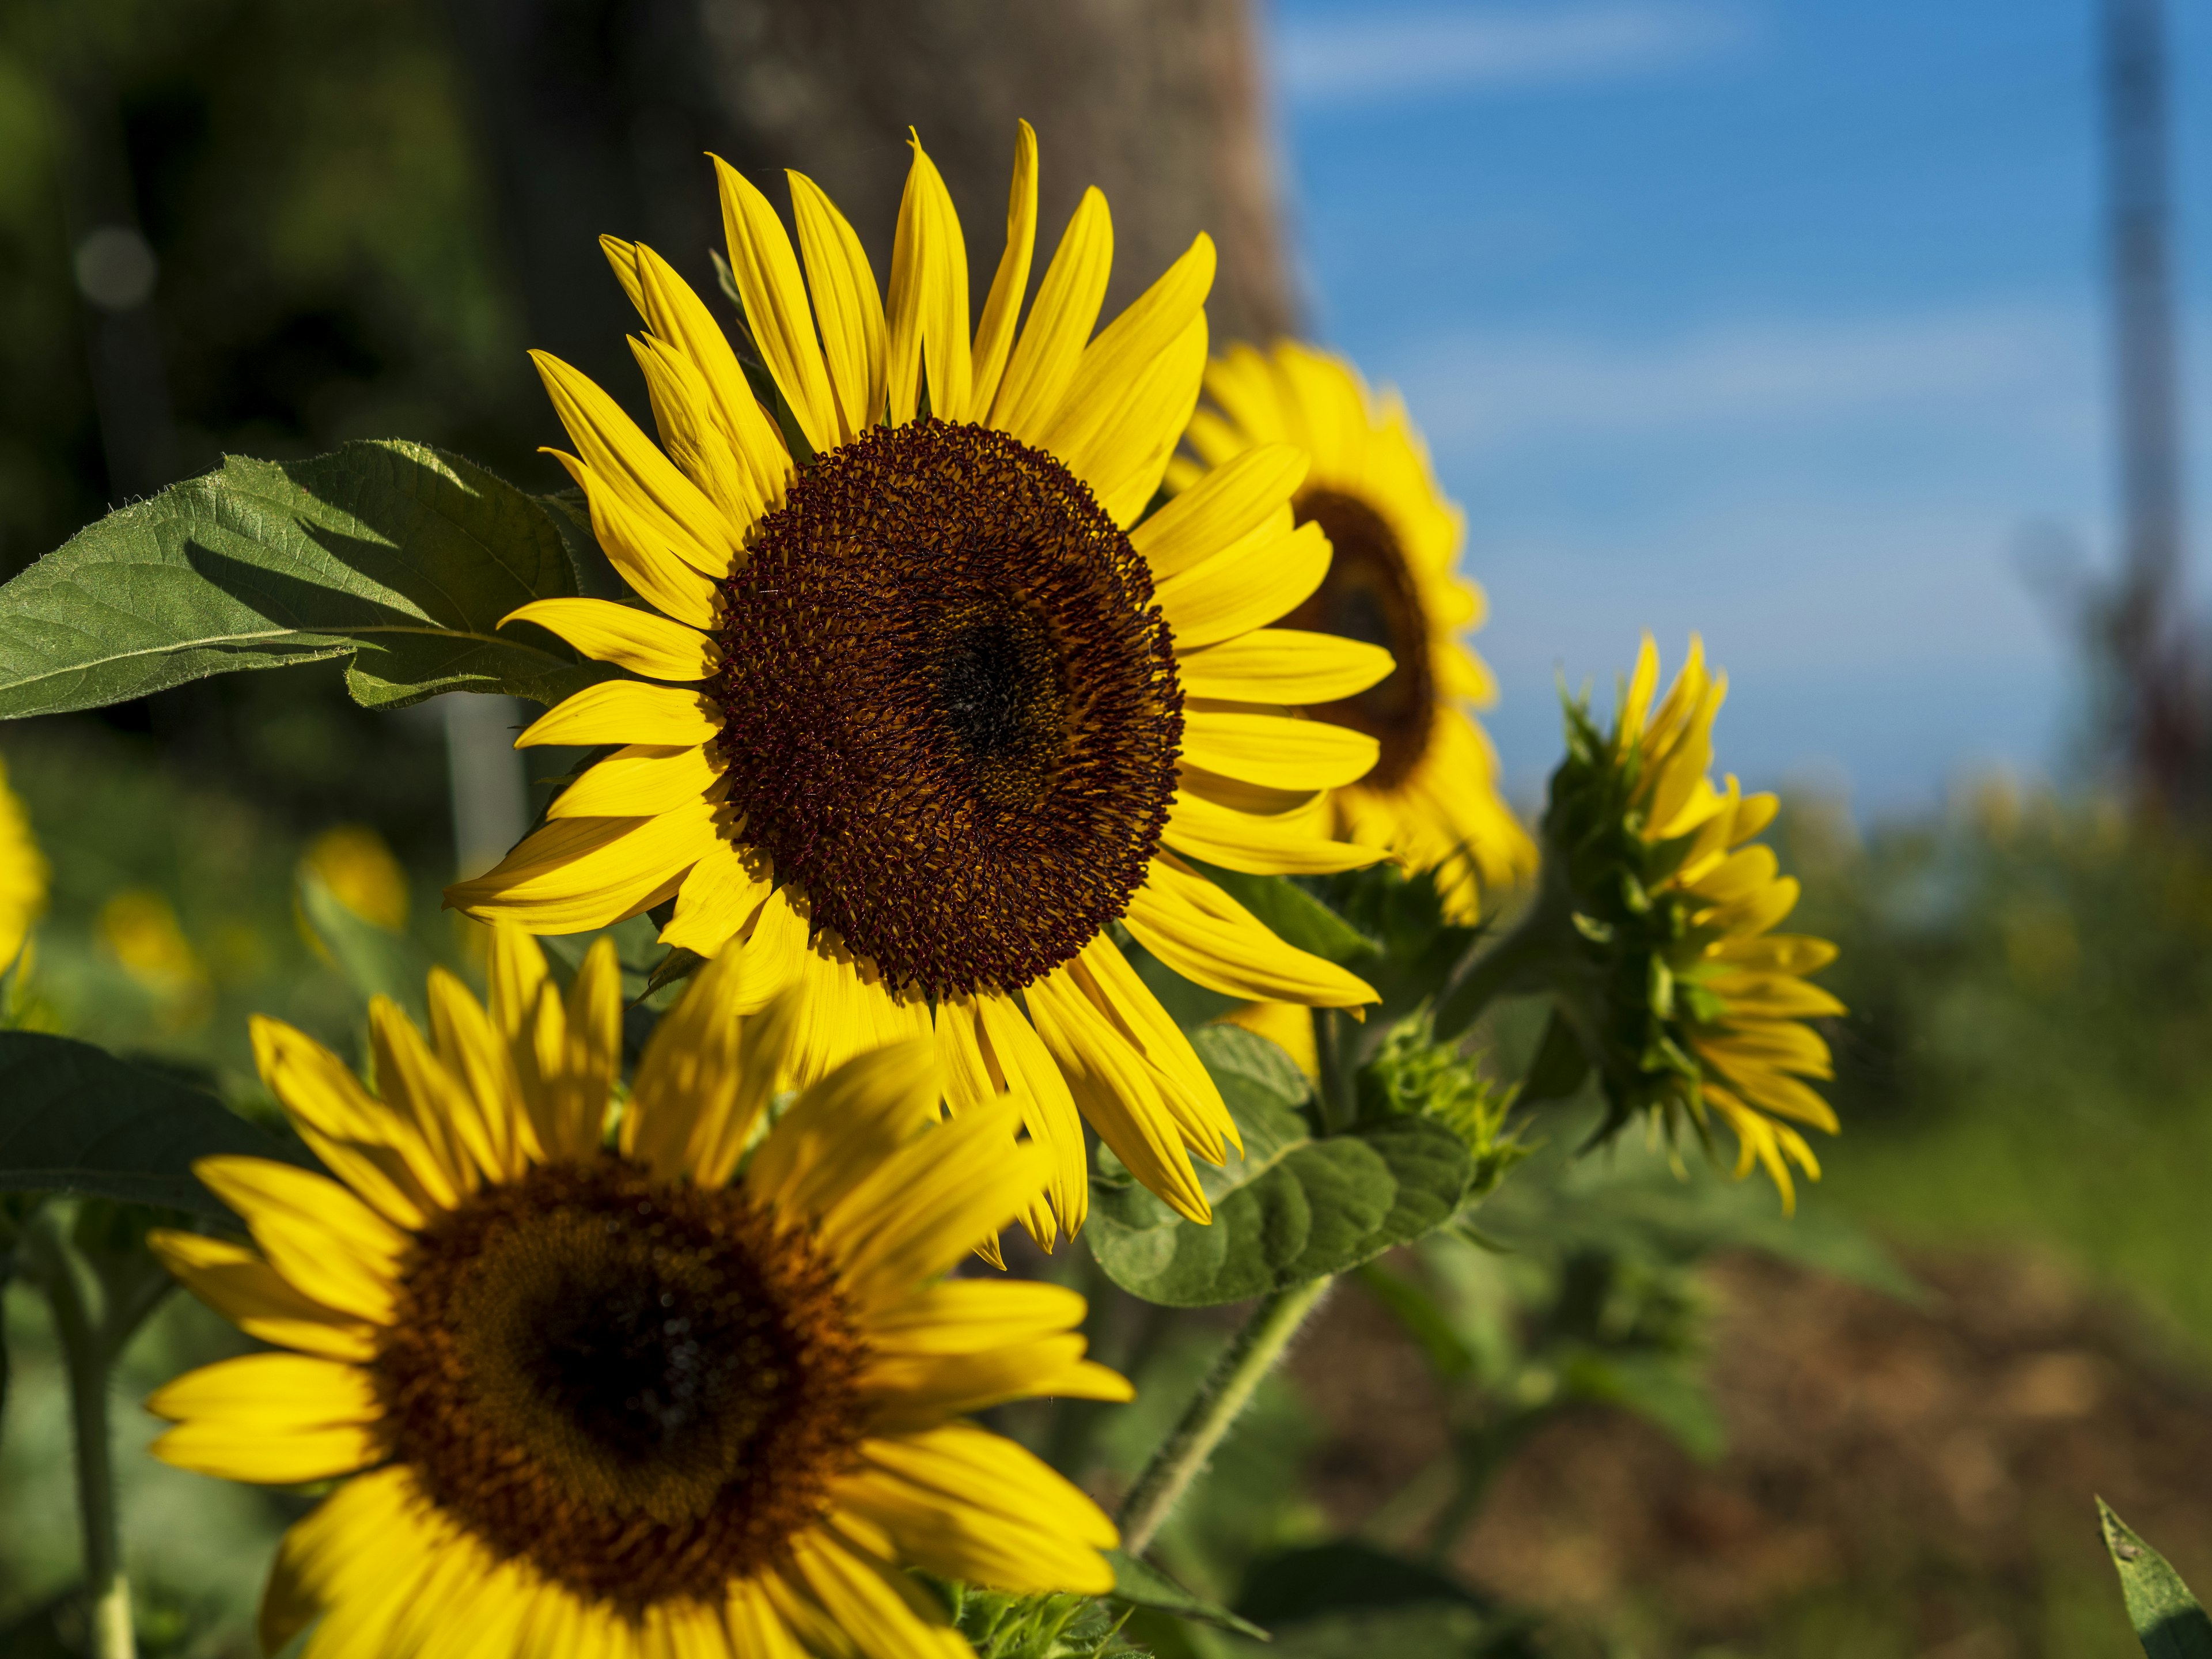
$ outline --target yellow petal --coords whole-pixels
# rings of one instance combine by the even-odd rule
[[[678,274],[649,248],[638,248],[636,264],[644,312],[655,337],[680,352],[701,374],[714,401],[716,419],[730,441],[732,455],[744,466],[750,484],[745,501],[748,514],[733,521],[742,533],[764,512],[781,503],[792,471],[788,450],[774,419],[757,400],[725,333],[706,306]]]
[[[1170,858],[1154,859],[1146,884],[1133,896],[1124,921],[1139,943],[1176,973],[1196,984],[1249,1001],[1285,1001],[1321,1007],[1349,1008],[1380,1000],[1378,994],[1358,976],[1332,963],[1286,944],[1220,888]]]
[[[956,1112],[1009,1093],[1024,1107],[1024,1127],[1051,1156],[1054,1172],[1040,1200],[1025,1218],[1025,1224],[1042,1248],[1051,1250],[1059,1231],[1079,1231],[1087,1213],[1088,1167],[1080,1119],[1065,1078],[1016,1003],[1001,994],[986,992],[969,999],[945,999],[937,1007],[937,1034],[946,1066],[946,1101]]]
[[[718,599],[713,583],[676,554],[673,549],[643,520],[623,507],[617,496],[580,462],[562,451],[550,452],[585,493],[594,538],[630,589],[661,613],[696,628],[710,628],[717,618]]]
[[[1115,1025],[1069,965],[1024,988],[1024,995],[1038,1035],[1063,1073],[1081,1114],[1139,1180],[1187,1218],[1202,1224],[1211,1220],[1211,1208],[1189,1166],[1180,1124],[1167,1103],[1158,1071],[1149,1066],[1129,1037]]]
[[[1058,246],[999,388],[988,424],[1024,441],[1035,445],[1061,405],[1101,308],[1110,270],[1113,243],[1110,214],[1104,197],[1094,187],[1086,190]]]
[[[772,890],[772,869],[765,854],[743,850],[726,841],[717,841],[696,863],[678,893],[674,915],[659,936],[660,942],[707,957],[714,956],[758,915]]]
[[[501,625],[523,620],[545,628],[590,658],[614,663],[647,678],[696,682],[711,676],[719,664],[719,653],[708,635],[650,612],[592,599],[562,598],[532,601],[502,619]]]
[[[179,1423],[154,1443],[155,1455],[173,1465],[223,1478],[271,1484],[290,1484],[352,1473],[386,1455],[377,1427],[384,1411],[367,1371],[352,1364],[295,1353],[262,1353],[224,1361],[186,1374],[158,1390],[147,1403],[150,1413]]]
[[[870,1349],[881,1353],[927,1354],[969,1353],[1067,1333],[1081,1326],[1088,1308],[1082,1295],[1066,1287],[1034,1280],[952,1279],[925,1288],[908,1300],[867,1314],[863,1320]]]
[[[1205,475],[1194,487],[1177,495],[1129,533],[1132,543],[1158,580],[1176,575],[1253,537],[1271,541],[1293,529],[1291,500],[1309,472],[1306,453],[1289,444],[1270,443],[1250,448]]]
[[[312,1151],[354,1194],[398,1228],[418,1230],[434,1212],[451,1206],[450,1191],[436,1173],[435,1160],[412,1126],[370,1096],[338,1058],[294,1028],[256,1014],[248,1023],[259,1072]]]
[[[838,441],[837,416],[799,263],[781,221],[763,195],[730,165],[715,157],[724,224],[732,273],[754,340],[806,442],[818,455]]]
[[[416,1027],[387,996],[373,996],[369,1010],[374,1072],[388,1107],[410,1122],[428,1157],[422,1180],[433,1200],[449,1208],[477,1184],[477,1172],[452,1131],[459,1118],[476,1113],[475,1103],[455,1077],[445,1069]]]
[[[802,998],[792,1051],[793,1085],[805,1088],[854,1055],[895,1042],[930,1037],[932,1028],[927,1000],[912,988],[896,990],[886,985],[872,959],[854,956],[832,932],[826,930],[798,954],[797,983]],[[770,920],[764,907],[763,923]]]
[[[1115,524],[1125,528],[1134,524],[1157,497],[1169,461],[1196,404],[1206,358],[1209,326],[1202,311],[1191,318],[1185,328],[1115,400],[1079,454],[1067,457],[1077,475],[1091,484],[1101,507]]]
[[[853,441],[872,427],[884,406],[886,392],[886,326],[882,297],[859,237],[824,191],[802,173],[787,172],[795,221],[842,441]]]
[[[684,563],[685,573],[695,580],[723,580],[738,565],[736,551],[762,514],[754,468],[738,448],[723,423],[716,398],[698,366],[678,347],[653,335],[631,337],[630,347],[645,378],[662,448],[706,495],[732,533],[729,538],[703,538],[696,549],[676,542],[665,550]],[[696,564],[690,560],[701,552],[706,556]]]
[[[1248,782],[1284,790],[1308,790],[1334,787],[1357,781],[1372,768],[1380,749],[1376,740],[1366,734],[1322,721],[1265,714],[1195,710],[1186,712],[1183,752],[1198,765]]]
[[[867,1049],[848,1060],[800,1094],[763,1144],[745,1173],[747,1188],[762,1205],[811,1215],[834,1203],[938,1116],[942,1082],[933,1043],[912,1040]]]
[[[1133,1389],[1120,1374],[1084,1358],[1085,1338],[1070,1334],[981,1352],[952,1355],[875,1355],[856,1380],[856,1389],[868,1407],[870,1425],[879,1433],[901,1433],[926,1429],[1015,1400],[1047,1396],[1125,1401],[1133,1397]]]
[[[1383,848],[1332,840],[1313,834],[1313,814],[1303,809],[1276,817],[1242,811],[1210,799],[1187,787],[1177,792],[1163,838],[1167,844],[1188,856],[1245,873],[1304,875],[1322,874],[1365,867],[1390,856]]]
[[[1048,1155],[1032,1142],[1016,1142],[1021,1109],[1009,1100],[972,1109],[927,1131],[852,1183],[820,1213],[820,1237],[843,1258],[845,1292],[860,1302],[905,1297],[921,1281],[940,1274],[1018,1217],[1043,1186],[1050,1170]]]
[[[322,1304],[301,1292],[258,1255],[238,1244],[198,1234],[158,1229],[149,1233],[149,1243],[163,1264],[194,1294],[248,1334],[267,1342],[335,1360],[363,1363],[374,1355],[374,1327]]]
[[[538,719],[516,739],[516,748],[548,744],[592,746],[611,744],[683,747],[707,743],[720,732],[722,716],[711,698],[702,693],[617,678],[598,684],[570,696]]]
[[[304,1293],[337,1311],[377,1324],[389,1323],[395,1306],[394,1286],[410,1243],[409,1237],[372,1211],[349,1190],[326,1177],[283,1164],[246,1157],[226,1156],[197,1160],[193,1172],[240,1216],[274,1268]]]
[[[1055,415],[1045,427],[1037,445],[1061,456],[1084,454],[1120,409],[1114,392],[1138,383],[1157,359],[1182,338],[1194,319],[1202,319],[1202,308],[1213,276],[1216,261],[1212,240],[1201,232],[1186,252],[1144,294],[1087,345]]]
[[[973,398],[967,258],[957,217],[941,176],[914,134],[909,137],[913,155],[896,230],[890,289],[887,383],[890,422],[896,426],[913,419],[920,405],[922,377],[926,375],[929,411],[939,419],[968,420]]]
[[[982,1473],[975,1459],[899,1456],[922,1436],[870,1443],[899,1449],[839,1489],[839,1510],[857,1514],[887,1532],[901,1558],[927,1571],[1017,1593],[1070,1590],[1101,1595],[1112,1588],[1113,1575],[1090,1538],[1071,1529],[1071,1520],[1091,1535],[1113,1530],[1090,1501],[1054,1475],[1048,1481],[1025,1468],[1011,1479]],[[1024,1453],[1042,1471],[1048,1467]]]
[[[446,904],[485,921],[505,917],[538,933],[583,933],[611,925],[676,893],[684,875],[716,840],[712,808],[704,802],[648,818],[566,818],[555,821],[530,836],[487,875],[447,888]]]
[[[1177,676],[1187,696],[1287,706],[1303,706],[1340,701],[1382,681],[1395,666],[1392,655],[1382,647],[1334,635],[1282,629],[1260,629],[1203,648],[1178,653]]]
[[[861,1659],[969,1659],[969,1643],[948,1628],[941,1603],[921,1599],[928,1594],[886,1567],[867,1563],[821,1529],[793,1537],[787,1547],[796,1574],[828,1615],[833,1630],[856,1650]]]
[[[1194,650],[1267,625],[1293,610],[1319,587],[1328,569],[1332,550],[1320,525],[1310,522],[1278,538],[1249,538],[1159,583],[1155,592],[1180,651]]]
[[[508,1049],[483,1008],[461,981],[443,967],[433,967],[428,980],[428,1006],[433,1045],[441,1060],[459,1082],[475,1103],[475,1110],[456,1119],[455,1133],[476,1159],[483,1174],[497,1182],[520,1178],[526,1162],[528,1140],[519,1082]]]
[[[702,745],[679,749],[633,744],[593,765],[553,801],[547,812],[549,820],[582,817],[638,817],[656,816],[702,802],[722,775]]]
[[[973,351],[972,416],[979,418],[992,410],[1011,350],[1030,269],[1037,213],[1037,150],[1035,133],[1026,119],[1018,123],[1016,155],[1008,200],[1005,248],[977,327]]]
[[[548,353],[534,350],[531,355],[564,427],[580,453],[583,465],[666,545],[684,545],[687,556],[702,569],[727,568],[738,552],[738,530],[683,471],[637,428],[618,404],[585,374]]]

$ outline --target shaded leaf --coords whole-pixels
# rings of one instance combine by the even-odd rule
[[[1256,1625],[1188,1591],[1165,1573],[1148,1563],[1115,1548],[1103,1552],[1115,1573],[1115,1584],[1111,1595],[1115,1601],[1192,1620],[1265,1641],[1268,1632]]]
[[[1118,1285],[1146,1300],[1170,1306],[1201,1306],[1236,1301],[1348,1269],[1441,1225],[1458,1210],[1472,1171],[1467,1147],[1447,1127],[1424,1117],[1404,1117],[1362,1125],[1348,1133],[1317,1138],[1302,1108],[1310,1092],[1305,1079],[1278,1047],[1235,1026],[1210,1026],[1193,1034],[1194,1045],[1219,1088],[1244,1139],[1244,1153],[1218,1170],[1199,1165],[1199,1179],[1215,1212],[1211,1226],[1192,1226],[1136,1184],[1100,1187],[1085,1235],[1097,1260]]]
[[[605,674],[540,629],[499,630],[500,619],[532,599],[578,593],[580,574],[547,508],[471,463],[416,443],[357,441],[312,460],[277,464],[239,458],[93,524],[0,588],[0,719],[102,707],[216,673],[345,657],[349,692],[365,707],[399,707],[449,690],[504,692],[549,703]]]
[[[58,1192],[99,1196],[230,1219],[230,1212],[189,1170],[193,1160],[216,1154],[240,1154],[306,1164],[306,1158],[209,1097],[125,1062],[92,1045],[47,1034],[0,1030],[0,1190]]]
[[[2120,1579],[2128,1614],[2148,1659],[2212,1659],[2212,1621],[2184,1582],[2161,1554],[2142,1540],[2100,1498],[2098,1504],[2102,1534]]]

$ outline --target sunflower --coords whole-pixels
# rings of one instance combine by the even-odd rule
[[[1711,780],[1712,723],[1726,694],[1726,678],[1709,673],[1698,638],[1673,686],[1654,709],[1660,669],[1656,646],[1647,634],[1611,732],[1601,733],[1579,708],[1570,709],[1569,756],[1554,777],[1546,820],[1547,897],[1522,933],[1552,917],[1572,960],[1558,982],[1597,1066],[1617,1121],[1640,1109],[1703,1131],[1716,1115],[1737,1140],[1739,1178],[1762,1166],[1793,1205],[1792,1165],[1817,1180],[1820,1165],[1796,1123],[1837,1132],[1833,1109],[1806,1080],[1833,1077],[1829,1048],[1807,1020],[1844,1013],[1843,1004],[1808,979],[1837,955],[1829,941],[1773,931],[1796,905],[1800,884],[1779,874],[1775,852],[1752,841],[1773,820],[1779,803],[1771,793],[1745,797],[1733,775],[1717,789]]]
[[[1286,340],[1266,354],[1242,343],[1208,366],[1204,388],[1216,407],[1195,412],[1186,437],[1206,467],[1218,468],[1266,444],[1287,441],[1306,451],[1312,465],[1293,505],[1298,522],[1319,524],[1335,551],[1327,578],[1284,623],[1381,646],[1393,655],[1394,671],[1370,688],[1311,708],[1316,716],[1364,732],[1378,742],[1378,761],[1370,774],[1331,793],[1334,831],[1353,842],[1388,848],[1413,870],[1435,870],[1448,914],[1462,923],[1476,920],[1481,892],[1514,883],[1536,868],[1534,845],[1498,792],[1496,752],[1467,708],[1495,701],[1491,672],[1462,641],[1485,616],[1483,592],[1455,571],[1464,538],[1464,514],[1439,490],[1424,441],[1394,392],[1376,395],[1343,358]],[[1180,457],[1169,471],[1170,486],[1188,488],[1207,475],[1200,465]]]
[[[52,869],[33,834],[24,806],[8,783],[4,763],[0,763],[0,971],[15,963],[23,953],[32,927],[46,911]]]
[[[1211,1218],[1188,1154],[1219,1163],[1237,1132],[1194,1050],[1116,945],[1118,927],[1176,974],[1233,995],[1355,1008],[1376,996],[1357,976],[1279,940],[1199,866],[1267,873],[1353,869],[1383,854],[1328,839],[1303,813],[1317,793],[1362,776],[1378,752],[1369,735],[1288,711],[1353,693],[1390,671],[1375,646],[1267,626],[1319,587],[1331,556],[1322,526],[1292,521],[1305,459],[1287,444],[1259,447],[1146,517],[1200,388],[1214,252],[1204,236],[1126,312],[1092,337],[1110,263],[1110,220],[1096,189],[1083,198],[1018,330],[1036,229],[1036,149],[1020,127],[1003,254],[972,337],[965,245],[945,185],[917,140],[898,221],[887,307],[854,232],[817,186],[789,175],[798,248],[762,192],[718,161],[732,270],[757,367],[748,369],[695,293],[649,248],[611,240],[603,245],[647,326],[635,342],[662,441],[650,442],[599,387],[550,356],[536,359],[578,456],[560,456],[587,499],[595,535],[641,603],[542,599],[514,613],[628,672],[552,708],[518,743],[617,745],[555,801],[549,822],[488,875],[447,890],[450,905],[542,933],[577,933],[673,902],[659,938],[704,957],[743,942],[763,992],[793,982],[805,988],[792,1077],[803,1085],[879,1042],[934,1036],[956,1109],[1016,1091],[1031,1136],[1054,1156],[1045,1202],[1027,1218],[1045,1243],[1081,1224],[1088,1190],[1080,1113],[1142,1181],[1194,1220]]]
[[[1003,1100],[936,1126],[941,1085],[934,1045],[913,1040],[856,1056],[804,1093],[758,1137],[781,1055],[801,1024],[793,994],[749,1018],[750,953],[724,952],[654,1031],[609,1145],[621,1042],[619,975],[610,944],[595,945],[564,1000],[529,936],[503,927],[492,941],[489,1011],[442,969],[429,981],[430,1040],[383,999],[371,1011],[376,1096],[311,1038],[264,1018],[252,1030],[261,1074],[335,1178],[252,1157],[203,1159],[195,1172],[243,1217],[258,1249],[193,1233],[159,1232],[154,1244],[184,1283],[246,1332],[281,1348],[209,1365],[160,1389],[149,1407],[176,1424],[154,1448],[169,1463],[228,1479],[282,1485],[344,1479],[282,1544],[262,1607],[260,1639],[272,1655],[313,1622],[309,1655],[465,1656],[519,1652],[547,1658],[966,1655],[939,1604],[903,1567],[1018,1591],[1108,1589],[1115,1528],[1086,1498],[1023,1449],[961,1419],[977,1407],[1040,1394],[1127,1400],[1126,1382],[1082,1357],[1082,1297],[1048,1284],[939,1278],[1020,1210],[1046,1176],[1047,1153],[1016,1138],[1020,1107]]]

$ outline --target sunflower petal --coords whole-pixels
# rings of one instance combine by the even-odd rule
[[[873,423],[884,406],[886,392],[886,323],[882,296],[860,238],[828,197],[810,178],[787,171],[795,222],[823,348],[823,356],[842,441],[860,438]]]
[[[890,289],[887,383],[890,420],[894,426],[911,421],[920,407],[925,375],[929,412],[939,419],[959,421],[969,419],[973,389],[966,251],[957,216],[941,176],[915,134],[909,136],[912,160],[897,220]]]
[[[514,742],[517,748],[549,744],[592,746],[611,744],[684,747],[706,744],[718,734],[723,723],[719,708],[707,694],[626,679],[613,679],[592,685],[564,699],[528,727]]]
[[[1310,790],[1340,787],[1357,781],[1371,769],[1380,750],[1376,739],[1361,732],[1318,720],[1257,713],[1190,710],[1186,713],[1184,752],[1196,765],[1251,783],[1283,790]]]
[[[521,620],[544,627],[588,657],[612,663],[648,678],[694,682],[709,678],[719,664],[719,654],[710,637],[695,629],[651,612],[593,599],[562,598],[532,601],[501,619],[501,627]]]
[[[799,264],[781,220],[765,197],[728,163],[714,157],[732,270],[754,340],[806,442],[818,455],[838,441],[837,415]]]
[[[1365,981],[1338,965],[1285,943],[1227,893],[1171,858],[1155,857],[1145,884],[1132,897],[1125,921],[1139,943],[1176,973],[1199,985],[1249,1001],[1283,1001],[1322,1007],[1350,1008],[1381,999]]]
[[[1104,197],[1094,187],[1087,189],[1061,238],[999,387],[988,424],[1033,446],[1060,407],[1102,307],[1110,271],[1113,242],[1110,214]]]
[[[1395,659],[1382,647],[1334,635],[1284,629],[1259,629],[1206,647],[1178,653],[1177,675],[1187,696],[1286,706],[1304,706],[1340,701],[1379,683],[1395,669]]]
[[[1031,265],[1037,210],[1037,147],[1034,131],[1026,120],[1018,121],[1016,155],[1008,200],[1005,249],[977,326],[973,350],[972,416],[979,418],[991,410],[1008,361]]]
[[[447,889],[446,904],[483,921],[509,919],[538,933],[563,933],[592,931],[639,913],[677,890],[684,877],[717,839],[711,805],[702,802],[647,818],[564,818],[553,821],[525,841],[490,872]]]
[[[300,1291],[258,1255],[238,1244],[203,1235],[157,1228],[148,1234],[149,1243],[162,1262],[191,1292],[248,1334],[267,1342],[334,1360],[362,1363],[375,1355],[374,1327],[320,1304]]]

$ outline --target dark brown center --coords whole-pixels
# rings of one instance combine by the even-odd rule
[[[927,420],[872,432],[811,465],[763,525],[748,564],[724,584],[723,664],[712,687],[726,716],[720,750],[743,839],[772,854],[778,877],[804,890],[813,923],[878,963],[888,982],[940,995],[1018,988],[1066,962],[1122,912],[1146,876],[1173,796],[1182,713],[1171,644],[1143,561],[1082,483],[1053,456],[975,425]]]
[[[1431,739],[1435,714],[1435,684],[1428,629],[1419,592],[1396,535],[1374,508],[1352,495],[1319,489],[1303,492],[1294,503],[1297,523],[1318,522],[1330,539],[1334,555],[1322,586],[1279,625],[1338,635],[1390,650],[1397,665],[1383,680],[1349,698],[1313,708],[1316,717],[1365,732],[1381,745],[1377,763],[1362,781],[1368,787],[1386,791],[1401,786],[1419,763]]]
[[[538,1168],[520,1182],[488,1188],[428,1228],[373,1367],[397,1459],[413,1467],[427,1493],[501,1558],[522,1557],[578,1594],[637,1607],[671,1597],[717,1601],[731,1581],[772,1562],[785,1540],[820,1516],[864,1428],[854,1384],[866,1356],[828,1264],[803,1231],[782,1232],[739,1192],[661,1182],[612,1157]]]

